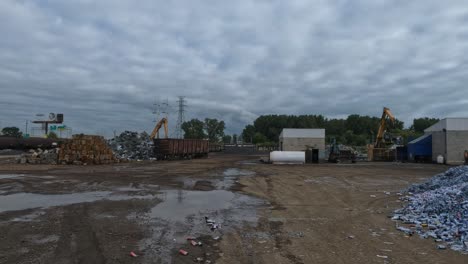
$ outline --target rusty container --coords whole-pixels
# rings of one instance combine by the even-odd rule
[[[209,150],[209,144],[207,140],[195,139],[154,139],[154,149],[156,158],[160,160],[171,159],[195,158],[202,157],[207,157]]]
[[[68,139],[61,139],[39,138],[24,138],[4,137],[0,137],[0,149],[30,149],[41,148],[46,149],[54,147],[52,143],[57,143],[58,145],[61,143],[66,141]]]

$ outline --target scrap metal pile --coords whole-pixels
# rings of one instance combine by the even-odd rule
[[[409,202],[403,209],[396,210],[392,219],[401,221],[410,226],[396,226],[399,230],[411,235],[415,232],[424,238],[432,238],[438,243],[437,248],[442,249],[449,247],[454,250],[468,252],[468,166],[460,166],[449,169],[445,172],[435,176],[426,182],[421,184],[413,185],[407,190],[407,195],[403,199]]]
[[[129,160],[153,160],[154,156],[153,143],[149,136],[146,132],[139,133],[137,132],[126,131],[108,141],[109,144],[113,150],[115,155],[118,159]]]

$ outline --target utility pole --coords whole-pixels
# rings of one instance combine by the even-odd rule
[[[176,138],[183,138],[182,125],[185,121],[185,113],[186,101],[184,96],[180,96],[177,98],[179,98],[177,102],[178,104],[178,116],[176,128]]]

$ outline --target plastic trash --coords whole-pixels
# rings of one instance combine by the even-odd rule
[[[209,218],[205,216],[205,222],[208,224],[213,224],[216,222],[214,220],[210,219]]]
[[[136,255],[133,251],[131,253],[130,251],[130,256],[134,257],[138,257],[137,253]]]
[[[180,249],[179,252],[180,254],[185,256],[188,255],[188,252],[182,249]]]
[[[405,196],[398,198],[407,203],[404,207],[395,211],[391,220],[400,221],[406,224],[410,224],[411,229],[405,227],[397,226],[397,229],[408,234],[410,231],[416,233],[423,238],[432,238],[438,243],[446,241],[452,250],[463,251],[468,252],[468,246],[465,245],[465,241],[468,241],[468,166],[461,166],[451,168],[445,172],[437,175],[422,183],[412,185],[404,192]]]

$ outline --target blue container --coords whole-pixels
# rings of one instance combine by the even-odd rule
[[[420,137],[408,143],[408,156],[409,160],[419,162],[431,162],[432,160],[432,136],[431,134],[427,134]]]

